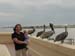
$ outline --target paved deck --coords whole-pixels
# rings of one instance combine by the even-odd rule
[[[30,38],[29,51],[29,53],[33,56],[75,56],[75,49],[73,49],[61,46],[62,45],[59,45],[47,42],[48,41],[42,41],[38,39],[32,38]],[[4,35],[0,35],[0,56],[15,56],[15,52],[14,45],[12,42],[11,38],[9,37],[12,35],[6,35],[8,34]]]

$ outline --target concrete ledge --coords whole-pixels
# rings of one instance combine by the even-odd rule
[[[70,48],[62,46],[63,45],[52,43],[38,39],[37,40],[34,36],[34,38],[33,37],[30,39],[34,39],[39,41],[44,43],[44,44],[50,48],[52,48],[50,49],[56,52],[64,55],[65,56],[75,56],[75,49]]]
[[[64,54],[64,56],[74,56],[75,54],[75,49],[73,49],[62,46],[56,44],[50,43],[51,48],[56,51],[60,53]]]
[[[6,33],[2,32],[4,33],[0,33],[0,44],[3,43],[12,43],[13,42],[11,37],[11,33],[4,32]]]
[[[4,45],[0,45],[0,56],[11,56],[9,50],[8,52],[8,48]]]

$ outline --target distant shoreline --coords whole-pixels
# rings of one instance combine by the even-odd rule
[[[36,26],[23,26],[24,29],[29,29],[33,27],[39,29],[44,27],[39,25],[38,27],[38,25]],[[54,28],[64,28],[66,26],[64,25],[54,25]],[[67,25],[68,28],[75,28],[75,25]],[[0,27],[1,28],[13,28],[13,26],[7,26],[5,27]],[[50,28],[47,24],[46,27],[46,28]]]

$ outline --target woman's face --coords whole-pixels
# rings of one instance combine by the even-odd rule
[[[21,30],[21,26],[17,25],[19,26],[16,26],[16,31],[20,32]]]

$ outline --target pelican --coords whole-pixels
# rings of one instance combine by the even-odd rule
[[[52,37],[51,36],[55,33],[53,24],[51,23],[48,25],[51,27],[51,31],[46,32],[42,32],[44,33],[41,35],[42,40],[44,38]]]
[[[38,32],[36,36],[39,37],[44,31],[45,33],[45,30],[46,26],[44,25],[42,26],[44,27],[43,31]]]
[[[64,43],[65,38],[68,36],[67,26],[65,26],[65,31],[57,35],[54,41],[54,42],[59,41],[61,41],[61,43]]]
[[[34,27],[30,27],[32,28],[32,30],[28,30],[28,34],[31,34],[35,32],[35,28]]]

